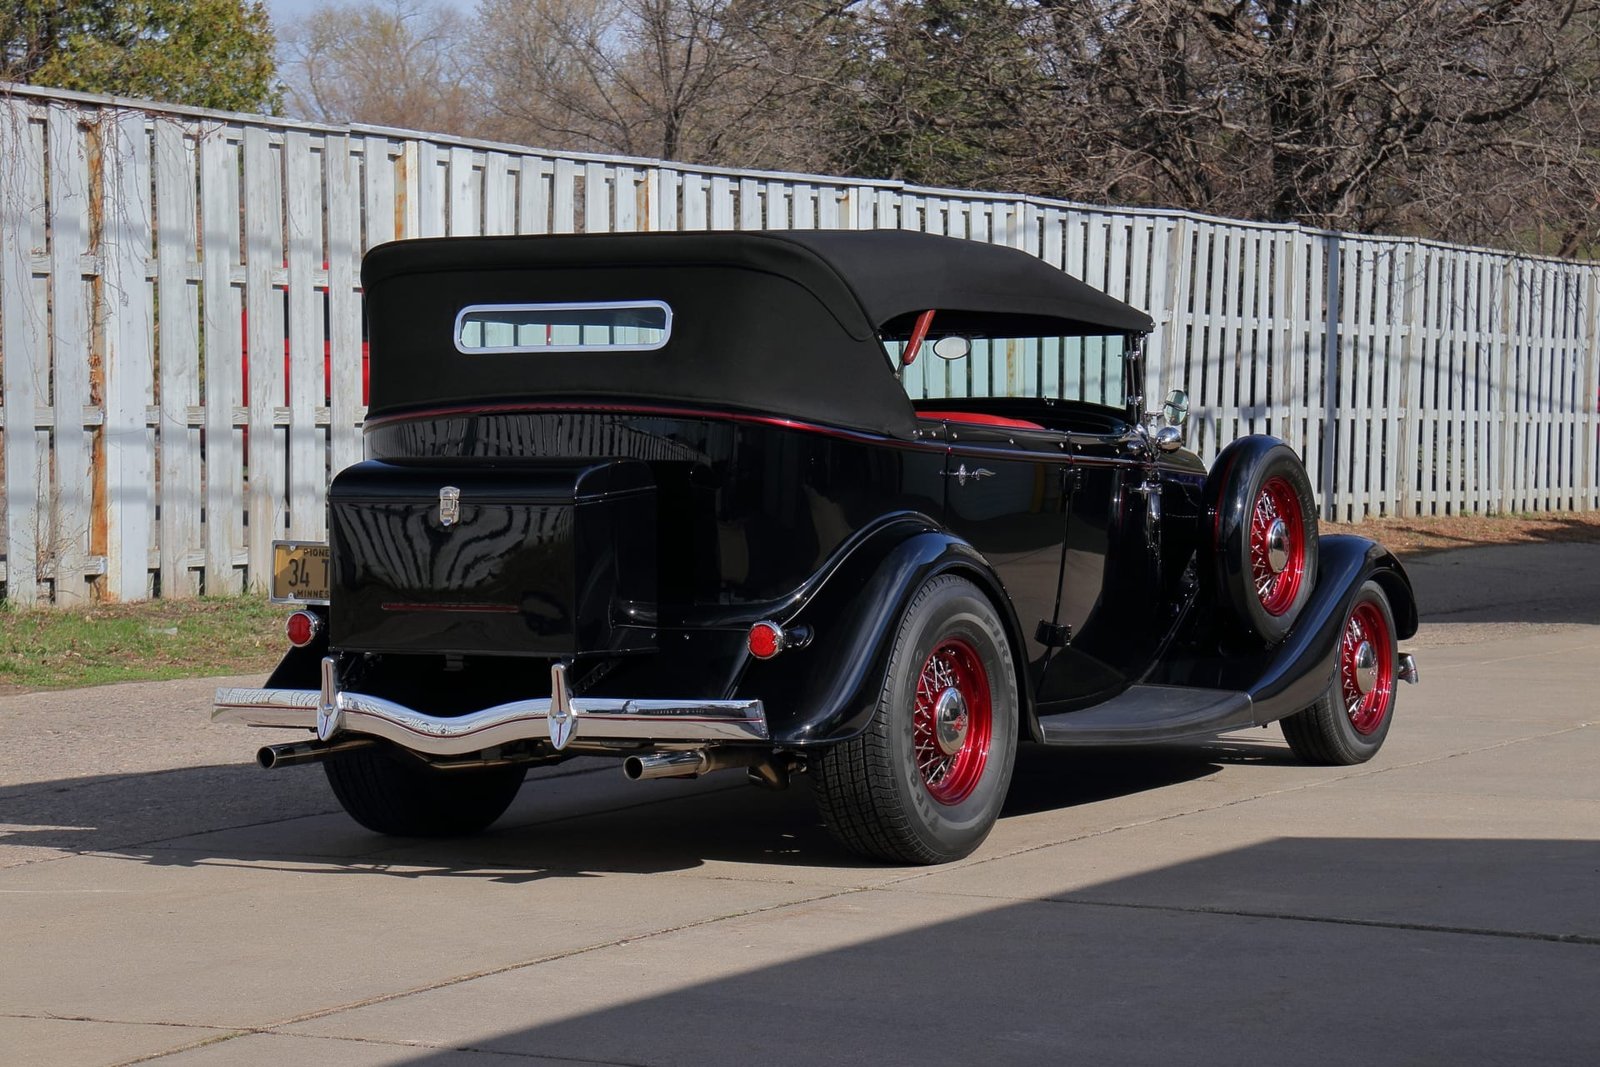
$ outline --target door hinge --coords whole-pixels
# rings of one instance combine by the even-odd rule
[[[1046,620],[1041,620],[1036,627],[1035,636],[1036,642],[1047,647],[1064,647],[1069,643],[1071,636],[1071,628],[1069,624],[1050,622]]]

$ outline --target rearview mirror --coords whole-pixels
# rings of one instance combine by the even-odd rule
[[[959,359],[969,355],[971,348],[971,342],[965,337],[953,335],[948,335],[939,338],[933,343],[932,350],[935,356],[948,361]]]

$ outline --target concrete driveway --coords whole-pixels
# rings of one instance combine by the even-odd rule
[[[1405,688],[1386,749],[1369,766],[1328,770],[1295,765],[1275,728],[1237,733],[1217,743],[1119,753],[1024,752],[1005,818],[970,860],[933,870],[864,866],[838,851],[816,823],[805,786],[773,794],[721,779],[629,784],[615,764],[573,763],[531,776],[512,812],[483,837],[452,843],[383,840],[343,817],[315,766],[262,773],[249,760],[263,732],[208,724],[210,679],[0,698],[0,1063],[84,1065],[158,1059],[164,1064],[1220,1063],[1600,1064],[1600,544],[1457,550],[1413,564],[1427,623],[1415,642],[1424,684]]]

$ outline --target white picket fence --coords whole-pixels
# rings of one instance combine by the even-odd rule
[[[1207,456],[1240,433],[1273,432],[1303,451],[1328,517],[1600,507],[1600,267],[1406,239],[1374,238],[1149,210],[1094,208],[1034,198],[547,152],[376,128],[336,128],[0,85],[0,427],[4,472],[1,580],[11,603],[218,593],[264,582],[272,537],[321,538],[329,475],[362,455],[360,256],[370,246],[397,238],[450,235],[691,229],[902,227],[1018,246],[1152,313],[1148,397],[1182,386],[1192,394],[1195,444]],[[993,371],[996,380],[1051,391],[1050,369],[1035,355]]]

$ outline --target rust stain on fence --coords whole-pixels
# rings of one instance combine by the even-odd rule
[[[109,554],[110,497],[107,478],[107,453],[104,424],[95,427],[91,436],[89,553],[104,560]],[[103,131],[100,123],[88,123],[85,128],[89,230],[88,239],[90,249],[102,249],[105,224],[105,205]],[[87,349],[90,404],[103,412],[105,391],[104,341],[105,335],[104,273],[96,268],[91,281],[91,317]],[[92,578],[91,587],[95,600],[118,600],[103,573]]]

